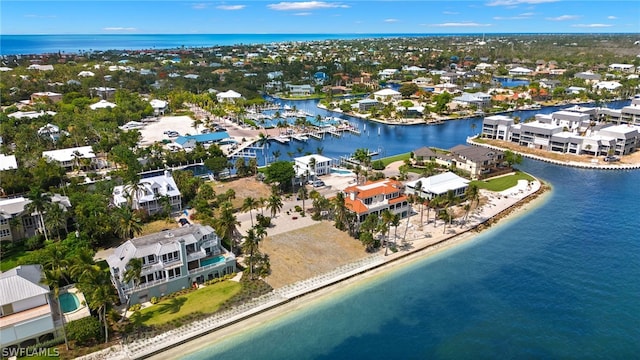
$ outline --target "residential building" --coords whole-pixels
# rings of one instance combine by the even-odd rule
[[[460,96],[453,98],[453,101],[464,104],[469,105],[474,105],[481,109],[491,106],[491,95],[481,92],[471,93],[463,92]]]
[[[41,265],[21,265],[0,274],[0,349],[8,348],[13,346],[26,347],[48,338],[53,338],[60,324],[53,318],[57,316],[51,301],[49,288],[41,282],[43,277]]]
[[[141,303],[148,301],[153,297],[161,297],[172,293],[236,271],[236,257],[221,246],[220,238],[210,226],[195,224],[190,224],[182,227],[152,234],[132,239],[117,247],[112,255],[107,258],[112,280],[117,291],[121,302],[125,302],[131,297],[131,304]],[[134,258],[141,259],[143,264],[139,285],[134,287],[133,282],[125,283],[124,278],[128,262]]]
[[[481,147],[465,145],[457,145],[449,150],[453,158],[452,162],[455,167],[469,173],[472,179],[479,179],[484,175],[489,173],[500,166],[504,160],[504,153],[501,151]]]
[[[358,111],[362,113],[367,112],[374,108],[377,108],[382,106],[378,100],[372,99],[367,98],[365,99],[359,100],[354,106]]]
[[[514,76],[526,76],[531,75],[533,74],[533,70],[527,68],[521,67],[515,67],[509,70],[509,75]]]
[[[300,85],[286,84],[287,91],[289,92],[291,96],[308,96],[314,93],[314,88],[310,85],[306,84]]]
[[[227,132],[212,132],[210,133],[201,134],[193,135],[179,136],[173,141],[176,145],[185,150],[189,151],[194,149],[198,143],[202,143],[205,148],[214,143],[219,143],[225,140],[231,138]]]
[[[94,94],[102,99],[108,99],[112,97],[115,93],[116,89],[115,88],[107,87],[94,87],[90,89],[92,96],[94,95]]]
[[[216,95],[217,100],[222,103],[222,102],[233,103],[238,100],[242,98],[241,94],[237,92],[232,90],[229,90],[225,92],[221,92],[217,94]]]
[[[451,172],[447,172],[429,177],[424,177],[417,180],[406,182],[406,194],[419,194],[420,197],[430,200],[438,196],[445,197],[449,191],[453,191],[456,197],[463,197],[470,181]],[[421,187],[417,187],[420,183]]]
[[[500,140],[508,140],[509,129],[514,123],[514,119],[505,115],[492,115],[484,118],[483,123],[481,134],[481,137]]]
[[[430,148],[425,146],[417,149],[413,151],[413,158],[417,161],[430,161],[435,159],[436,155],[436,153]]]
[[[332,159],[318,154],[310,155],[299,157],[294,158],[294,169],[296,169],[296,176],[304,176],[308,175],[313,176],[317,176],[326,175],[330,173],[331,168],[333,161]]]
[[[635,66],[632,64],[624,64],[614,63],[609,65],[609,67],[608,67],[610,71],[617,71],[629,73],[633,73],[635,70]]]
[[[17,163],[15,155],[7,155],[0,153],[0,171],[12,170],[17,169]]]
[[[149,101],[154,111],[154,116],[164,115],[166,110],[168,106],[168,102],[163,100],[155,99],[151,99],[153,100]]]
[[[402,97],[401,93],[395,90],[388,88],[384,88],[373,93],[374,99],[380,102],[385,102],[398,101],[402,99]]]
[[[38,92],[31,94],[31,102],[33,103],[41,101],[50,101],[54,103],[56,103],[62,100],[62,94],[48,91],[44,92]]]
[[[396,180],[386,179],[373,182],[368,182],[362,185],[356,185],[348,187],[343,190],[345,194],[345,202],[347,209],[357,214],[358,223],[363,222],[369,214],[373,214],[378,215],[385,210],[389,210],[394,214],[399,214],[402,219],[409,214],[410,209],[407,197],[404,193],[404,189],[403,184]]]
[[[91,165],[96,165],[96,157],[91,146],[81,146],[83,147],[78,147],[56,150],[44,151],[41,156],[49,161],[57,162],[59,165],[67,170],[71,170],[74,166],[78,167],[82,166],[82,159],[86,159]]]
[[[96,103],[89,105],[89,108],[93,110],[100,109],[110,108],[114,108],[117,106],[116,104],[103,99],[102,99]]]
[[[45,214],[40,214],[36,212],[31,212],[27,211],[29,205],[32,201],[21,196],[20,197],[0,199],[0,242],[5,241],[16,241],[24,238],[31,237],[43,231],[41,217]],[[66,211],[72,206],[68,197],[57,194],[51,195],[51,203],[57,204]]]
[[[42,116],[48,115],[53,116],[57,114],[56,112],[50,111],[28,111],[24,112],[22,111],[18,111],[7,115],[10,117],[18,119],[28,118],[29,119],[33,119],[38,118]]]
[[[58,126],[53,124],[47,123],[47,124],[40,128],[39,128],[37,132],[39,136],[55,142],[60,138],[61,134],[68,135],[68,132],[64,131],[61,131],[59,127]]]
[[[171,206],[171,212],[181,211],[181,194],[170,172],[165,170],[164,174],[160,175],[143,178],[139,181],[138,186],[124,185],[115,186],[113,190],[113,204],[119,207],[130,205],[132,209],[138,210],[141,209],[145,210],[150,216],[161,212],[165,210],[165,206]]]

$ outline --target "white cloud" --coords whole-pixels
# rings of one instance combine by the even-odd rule
[[[471,22],[465,22],[455,23],[450,23],[430,24],[425,24],[426,26],[437,27],[484,27],[491,26],[491,24],[483,24]]]
[[[549,17],[545,19],[547,20],[556,21],[560,21],[573,20],[577,19],[581,16],[573,15],[560,15],[562,16],[554,17]]]
[[[204,3],[196,3],[192,5],[193,10],[194,9],[199,10],[207,8],[208,4]]]
[[[447,11],[443,11],[443,14],[446,15],[458,15],[459,13],[460,12]]]
[[[295,16],[308,16],[313,14],[310,12],[302,12],[293,14]]]
[[[133,27],[106,27],[102,29],[105,31],[136,31],[137,29]]]
[[[348,8],[350,6],[339,3],[331,3],[320,1],[309,1],[305,2],[282,2],[275,4],[270,4],[266,6],[273,10],[283,11],[300,10],[307,10],[329,8]]]
[[[489,6],[513,6],[523,4],[537,4],[555,2],[560,1],[558,0],[495,0],[489,2],[484,5]]]
[[[572,25],[572,27],[589,28],[601,28],[614,26],[610,24],[601,24],[595,23],[593,24],[576,24]]]
[[[607,16],[607,19],[612,20],[614,20],[618,18],[615,16]]]
[[[398,19],[390,18],[383,20],[385,23],[394,23],[399,21]]]
[[[247,6],[245,5],[220,5],[215,8],[222,10],[226,10],[230,11],[241,10],[245,8]]]

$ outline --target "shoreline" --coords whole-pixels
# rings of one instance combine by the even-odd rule
[[[127,359],[138,358],[167,359],[178,358],[186,353],[199,350],[224,336],[229,336],[270,319],[274,319],[302,306],[309,301],[345,288],[352,284],[372,277],[409,262],[422,259],[431,255],[469,241],[488,228],[523,213],[531,208],[530,204],[538,204],[551,189],[549,185],[537,180],[532,183],[523,181],[514,187],[499,193],[488,192],[489,202],[477,208],[470,220],[459,226],[450,225],[448,234],[442,231],[444,224],[438,226],[439,221],[433,223],[433,234],[412,224],[411,220],[417,221],[417,213],[408,219],[407,227],[414,236],[409,243],[399,246],[400,250],[384,256],[380,250],[371,256],[338,268],[331,272],[276,289],[267,295],[254,299],[228,312],[214,314],[203,320],[190,323],[151,338],[134,340],[126,344],[120,344],[96,353],[87,355],[81,359]],[[431,228],[428,218],[426,228]]]
[[[463,232],[450,236],[433,244],[426,245],[411,251],[403,253],[371,268],[330,284],[298,296],[277,306],[274,306],[255,315],[213,331],[144,357],[149,359],[160,360],[176,359],[200,351],[216,342],[223,341],[260,326],[264,322],[275,320],[284,316],[291,312],[301,310],[311,305],[310,302],[321,301],[347,289],[351,286],[385,275],[392,271],[396,271],[415,262],[420,261],[460,245],[468,243],[477,238],[480,234],[494,225],[503,225],[509,221],[544,203],[552,189],[547,183],[515,203],[508,206],[483,222],[473,226]]]

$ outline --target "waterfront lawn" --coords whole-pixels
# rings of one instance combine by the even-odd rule
[[[162,325],[190,314],[197,313],[210,314],[216,312],[224,302],[236,295],[241,290],[242,286],[240,283],[232,281],[222,281],[188,293],[188,294],[165,300],[137,312],[131,316],[131,321],[138,325],[154,326],[152,325]]]
[[[503,191],[512,187],[516,186],[519,180],[526,180],[531,181],[535,180],[533,177],[527,174],[520,171],[516,171],[515,174],[496,178],[485,181],[479,180],[473,181],[470,183],[475,185],[482,189],[485,189],[496,192]]]
[[[402,161],[410,159],[411,152],[408,153],[405,153],[392,156],[379,159],[383,162],[383,163],[385,167],[394,162],[398,161]]]

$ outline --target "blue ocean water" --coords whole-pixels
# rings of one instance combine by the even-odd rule
[[[0,35],[0,55],[56,53],[79,53],[88,51],[162,49],[170,49],[193,48],[247,44],[261,44],[300,41],[340,40],[372,38],[423,37],[436,35],[430,34],[391,34],[380,33],[376,34],[70,34],[48,35]]]
[[[640,348],[640,239],[637,233],[637,200],[640,196],[640,171],[609,172],[566,168],[526,159],[521,168],[551,183],[553,190],[542,204],[530,211],[483,233],[470,242],[416,262],[387,274],[351,287],[329,297],[309,303],[306,307],[233,337],[213,344],[186,357],[191,360],[218,359],[459,359],[529,358],[538,359],[598,358],[621,359],[637,358]]]

